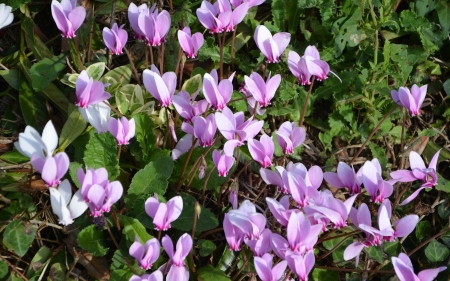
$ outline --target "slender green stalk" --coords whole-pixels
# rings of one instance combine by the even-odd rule
[[[304,105],[301,115],[301,117],[299,121],[299,125],[300,127],[303,126],[303,123],[306,112],[308,106],[309,100],[311,94],[315,79],[315,77],[313,74],[312,79],[307,95]]]
[[[103,214],[104,222],[105,220],[105,225],[110,236],[111,237],[113,242],[117,249],[121,248],[119,246],[119,245],[116,240],[113,234],[112,233],[107,220],[105,216]]]
[[[124,47],[124,49],[130,62],[131,67],[133,71],[133,73],[138,84],[141,84],[139,76],[136,68],[134,64],[130,53],[127,48]]]
[[[190,149],[185,163],[184,164],[182,171],[177,182],[176,189],[176,193],[178,194],[182,183],[182,179],[185,172],[190,159],[193,151],[195,147],[197,140],[195,137],[192,142],[192,145]]]

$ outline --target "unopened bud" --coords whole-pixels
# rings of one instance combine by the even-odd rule
[[[174,122],[171,115],[169,115],[168,123],[169,125],[169,129],[171,130],[172,136],[175,142],[177,142],[177,137],[176,135]]]
[[[201,207],[197,201],[195,204],[195,213],[197,216],[198,219],[201,213]]]
[[[235,181],[232,181],[229,187],[230,189],[229,197],[229,201],[232,206],[233,209],[237,209],[238,207],[238,196],[239,186],[237,180],[233,180]]]
[[[200,161],[199,172],[199,179],[205,178],[204,177],[205,173],[207,164],[205,158],[204,160],[203,154]]]

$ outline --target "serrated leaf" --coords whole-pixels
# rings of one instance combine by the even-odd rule
[[[153,237],[151,235],[147,233],[146,229],[137,219],[121,215],[119,215],[119,221],[122,226],[123,224],[123,231],[122,229],[123,234],[127,237],[128,240],[133,242],[135,241],[135,237],[138,237],[141,243],[144,243]]]
[[[204,61],[210,59],[214,61],[215,62],[219,62],[220,60],[220,52],[219,48],[215,43],[215,38],[213,37],[208,37],[205,41],[202,47],[202,48],[199,49],[197,58],[199,59],[197,60]]]
[[[184,231],[191,231],[193,227],[193,221],[195,214],[195,210],[194,210],[196,199],[190,195],[181,192],[181,196],[183,200],[183,209],[181,214],[178,219],[171,223],[172,227]],[[215,215],[201,205],[201,213],[197,220],[196,229],[196,233],[201,233],[208,230],[212,229],[218,226],[218,221]]]
[[[96,169],[103,167],[108,171],[108,176],[109,180],[114,181],[119,174],[119,165],[117,157],[117,146],[115,138],[109,133],[98,134],[90,130],[90,137],[85,149],[83,161],[86,163],[86,167]]]
[[[62,129],[61,134],[59,140],[59,150],[63,151],[86,129],[87,123],[79,111],[75,106],[71,105],[72,111]]]
[[[93,78],[94,81],[99,81],[102,76],[106,67],[106,64],[103,62],[97,62],[99,63],[95,63],[86,68],[86,71],[89,77]]]
[[[137,172],[133,178],[128,191],[128,194],[125,200],[128,202],[132,202],[138,195],[143,194],[151,194],[156,193],[160,195],[164,195],[168,184],[168,180],[172,174],[174,163],[172,159],[168,156],[163,156],[149,163],[141,170]]]
[[[133,154],[138,160],[142,160],[146,164],[151,156],[152,151],[156,144],[156,136],[154,132],[155,125],[147,114],[143,113],[140,113],[134,116],[133,115],[135,122],[136,126],[136,130],[135,137],[138,142],[141,149],[139,151],[135,151],[139,154]]]
[[[433,239],[426,248],[425,250],[425,254],[429,261],[432,262],[439,262],[445,260],[447,256],[448,256],[450,252],[448,248],[443,244],[439,242],[435,239]]]
[[[313,280],[316,281],[332,281],[339,280],[339,275],[337,271],[333,271],[324,269],[315,268],[312,273]]]
[[[104,233],[102,230],[98,230],[96,225],[90,225],[82,230],[79,234],[77,238],[78,244],[81,248],[91,253],[95,256],[104,256],[108,251],[104,238]]]
[[[40,61],[32,66],[30,70],[30,74],[32,81],[32,86],[35,91],[41,91],[49,84],[58,77],[59,73],[66,67],[65,54],[61,54],[58,56],[54,56],[51,58],[44,58]]]
[[[197,273],[199,281],[231,281],[230,277],[225,274],[225,272],[224,272],[219,269],[215,268],[210,265],[208,265],[198,269]]]
[[[277,27],[278,31],[285,31],[285,24],[286,14],[285,9],[286,1],[282,0],[273,0],[271,6],[271,11],[273,18],[274,25]]]
[[[15,220],[8,224],[4,231],[3,236],[3,243],[8,249],[8,250],[12,251],[18,255],[19,257],[23,257],[25,255],[33,241],[37,230],[37,226],[32,224],[28,222],[24,222],[19,220]]]

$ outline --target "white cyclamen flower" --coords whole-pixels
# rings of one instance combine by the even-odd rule
[[[22,154],[30,158],[34,155],[44,158],[48,156],[52,156],[55,149],[56,149],[58,142],[58,136],[54,127],[51,121],[49,121],[44,128],[42,136],[37,132],[37,130],[30,126],[26,126],[24,133],[19,133],[19,141],[14,143],[17,150]]]
[[[50,196],[51,204],[53,211],[59,218],[59,223],[63,225],[68,225],[73,223],[73,219],[77,218],[85,212],[89,205],[84,200],[81,194],[81,188],[76,192],[72,198],[72,193],[71,186],[68,180],[66,179],[59,185],[58,189],[51,187],[49,188],[50,192]]]
[[[109,128],[110,112],[111,110],[109,106],[103,102],[100,103],[89,105],[87,109],[79,107],[79,111],[85,120],[91,124],[97,131],[97,133],[101,133],[108,132]]]
[[[13,8],[2,3],[1,5],[0,3],[0,29],[12,23],[14,17],[11,11],[12,9]]]

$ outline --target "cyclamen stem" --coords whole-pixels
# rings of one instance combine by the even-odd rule
[[[208,174],[207,178],[205,180],[202,192],[202,205],[204,205],[205,201],[205,195],[207,184],[209,180],[209,179],[213,172],[213,171],[217,168],[213,167],[212,168]]]
[[[159,229],[157,238],[160,242],[161,238],[162,231],[160,230]]]
[[[351,160],[349,164],[350,165],[352,164],[362,151],[368,142],[378,130],[383,123],[398,107],[399,106],[394,106],[383,118],[380,122],[374,129],[363,144],[358,151]]]
[[[219,70],[220,76],[220,82],[223,78],[223,50],[224,46],[222,45],[222,41],[220,35],[220,33],[217,34],[218,40],[220,51],[220,72]]]
[[[411,187],[412,183],[413,182],[411,182],[407,184],[404,189],[402,189],[400,193],[397,195],[395,200],[392,206],[393,211],[394,210],[398,204],[400,200],[406,191]],[[398,187],[397,190],[399,189]]]
[[[149,49],[151,61],[152,66],[154,64],[153,51],[153,49],[151,45],[149,45]]]
[[[312,76],[312,80],[308,91],[307,96],[305,100],[304,106],[302,111],[300,120],[299,121],[299,127],[302,127],[303,125],[303,123],[306,112],[308,106],[309,100],[311,94],[315,79],[315,76]]]
[[[197,141],[196,137],[192,142],[192,145],[190,149],[182,170],[182,171],[177,182],[176,189],[176,193],[179,194],[179,192],[182,182],[183,176],[185,172],[190,159],[193,151],[195,147],[195,145]]]
[[[399,169],[403,169],[404,163],[404,154],[403,156],[404,148],[404,133],[406,118],[405,109],[406,108],[402,107],[402,113],[403,117],[402,122],[401,142],[400,151],[400,162]]]
[[[236,33],[237,28],[235,28],[233,32],[231,46],[231,69],[234,70],[234,48]]]
[[[148,49],[149,48],[145,47],[145,66],[147,70],[149,68],[148,59]]]
[[[268,62],[266,60],[263,70],[263,74],[262,78],[265,79],[266,78],[266,74],[268,66]]]
[[[196,200],[195,204],[194,209],[193,227],[191,236],[193,240],[195,236],[195,235],[197,220],[199,215],[197,212],[200,207],[198,202]],[[194,247],[191,247],[190,254],[189,254],[191,265],[191,269],[195,277],[194,280],[198,280],[196,270],[194,265],[193,250]]]
[[[122,146],[120,144],[118,147],[118,151],[117,156],[118,162],[120,162],[121,150]]]
[[[110,104],[105,101],[102,102],[105,104],[113,110],[119,117],[123,117],[123,114],[118,111],[117,109]]]
[[[347,237],[343,239],[338,243],[330,250],[326,253],[319,257],[318,257],[316,261],[319,261],[326,257],[332,253],[341,245],[349,238],[352,236],[347,236]]]
[[[136,80],[139,83],[137,84],[141,84],[139,76],[136,68],[134,64],[130,53],[127,48],[124,47],[124,49],[130,62],[131,66],[132,69]],[[146,63],[146,67],[148,68],[148,63],[146,58],[147,65]]]
[[[77,67],[79,72],[80,72],[85,69],[84,66],[83,62],[81,58],[80,53],[78,49],[78,47],[75,41],[75,38],[73,38],[69,40],[69,44],[71,45],[71,49],[73,49],[76,53],[77,54],[76,58],[78,61],[78,63],[75,63],[76,67]],[[74,60],[75,62],[75,58],[71,58]]]
[[[105,216],[103,215],[102,215],[104,219],[106,228],[107,228],[109,235],[110,233],[110,237],[111,237],[113,242],[117,249],[121,249],[120,248],[112,233],[107,220]]]

